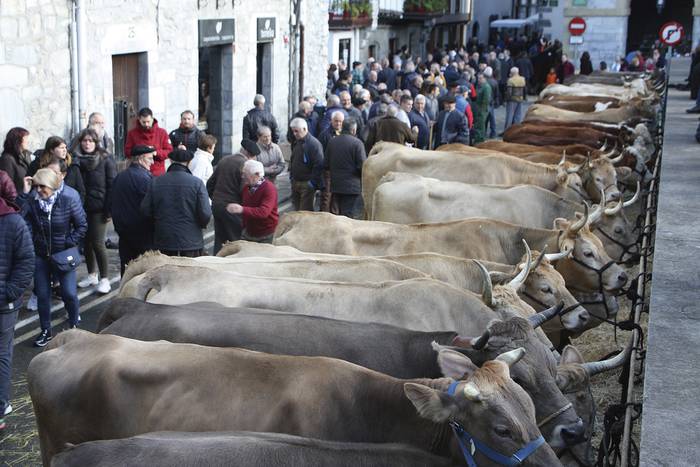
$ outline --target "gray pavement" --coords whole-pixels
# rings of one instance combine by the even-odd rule
[[[647,351],[646,358],[640,466],[688,466],[700,464],[700,375],[697,368],[700,357],[700,293],[697,255],[700,250],[700,146],[693,137],[698,124],[698,115],[686,114],[684,110],[692,106],[688,92],[671,90],[669,94],[661,175],[651,296]],[[687,75],[689,60],[673,60],[671,82],[680,83]]]

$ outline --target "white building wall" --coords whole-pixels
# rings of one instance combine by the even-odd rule
[[[328,0],[303,0],[301,6],[301,22],[304,26],[305,36],[304,47],[305,51],[304,62],[304,84],[303,95],[313,95],[319,98],[324,98],[326,90],[326,73],[328,65],[331,61],[329,54],[328,43],[329,32],[328,27]]]
[[[478,40],[484,44],[488,42],[490,28],[489,19],[490,15],[500,15],[500,17],[511,16],[512,0],[491,0],[487,2],[483,1],[473,1],[473,7],[472,20],[469,26],[469,40],[473,35],[473,29],[476,22],[480,23],[479,24]]]

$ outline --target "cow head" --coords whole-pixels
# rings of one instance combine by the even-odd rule
[[[613,261],[607,253],[602,243],[590,230],[588,226],[588,206],[584,205],[586,212],[582,215],[577,212],[577,218],[574,222],[561,218],[554,219],[554,229],[559,230],[558,247],[562,255],[550,256],[550,260],[557,259],[556,268],[563,277],[568,287],[584,291],[597,291],[601,289],[608,291],[617,291],[627,283],[627,275],[621,267]]]
[[[532,402],[525,391],[510,378],[510,369],[525,355],[525,349],[519,348],[496,355],[494,360],[483,362],[480,369],[465,355],[447,348],[438,348],[438,362],[445,376],[458,382],[451,395],[443,387],[439,389],[416,383],[404,383],[404,392],[421,416],[437,424],[457,423],[476,439],[505,456],[509,456],[540,436],[540,432],[536,425],[535,410]],[[555,465],[559,462],[550,447],[542,444],[524,461],[522,465]],[[494,465],[477,449],[473,454],[475,462],[479,465]],[[453,459],[465,461],[456,439],[451,444]]]
[[[590,160],[586,163],[584,168],[580,172],[585,189],[591,200],[595,202],[601,202],[601,193],[603,193],[606,202],[620,199],[621,195],[617,185],[617,174],[614,166],[611,160],[606,157],[601,157],[596,159]]]
[[[589,227],[596,235],[600,239],[609,255],[619,262],[626,262],[638,258],[637,236],[634,231],[635,225],[626,218],[623,207],[629,207],[638,200],[641,188],[638,182],[636,192],[632,199],[625,201],[621,198],[616,204],[610,204],[606,207],[596,206],[593,213],[589,218]]]
[[[590,318],[588,322],[580,332],[595,328],[603,322],[602,319],[614,321],[619,310],[619,305],[616,296],[597,292],[590,293],[574,291],[573,295],[588,311]]]
[[[588,198],[587,194],[585,192],[582,179],[578,172],[578,167],[567,167],[565,161],[566,155],[564,154],[563,158],[557,166],[556,181],[557,186],[553,191],[560,196],[568,200],[581,203]]]
[[[588,311],[581,306],[566,287],[565,281],[561,275],[545,257],[544,252],[533,251],[537,258],[532,266],[523,284],[518,291],[520,298],[538,312],[555,306],[560,303],[564,303],[564,310],[558,318],[548,321],[543,325],[543,329],[547,334],[559,332],[563,329],[576,333],[581,332],[585,327],[589,319]],[[512,281],[512,273],[489,272],[491,278],[496,282]],[[527,260],[527,253],[516,267],[516,269],[523,269]]]
[[[469,356],[473,362],[479,364],[492,359],[504,352],[523,347],[526,351],[525,356],[516,364],[511,367],[511,376],[531,397],[535,407],[538,423],[543,434],[552,447],[561,447],[578,443],[583,441],[583,424],[559,389],[556,382],[556,361],[551,351],[537,337],[530,321],[519,317],[513,317],[503,321],[495,320],[491,322],[483,335],[476,338],[457,336],[454,341],[455,348]]]

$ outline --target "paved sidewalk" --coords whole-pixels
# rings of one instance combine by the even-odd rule
[[[661,175],[651,297],[647,352],[646,358],[640,466],[690,466],[700,464],[700,375],[697,366],[700,361],[700,293],[697,256],[700,251],[700,146],[694,138],[699,116],[684,113],[692,104],[687,91],[683,92],[672,89],[669,94]],[[687,60],[673,61],[672,82],[679,82],[687,73]]]

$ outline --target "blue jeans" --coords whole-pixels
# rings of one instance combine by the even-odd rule
[[[506,115],[505,126],[504,131],[508,129],[511,125],[520,123],[522,119],[522,102],[512,101],[506,102]]]
[[[489,138],[493,139],[496,135],[496,129],[495,108],[492,106],[490,106],[487,121],[487,126],[489,129]]]
[[[9,403],[10,397],[11,382],[13,347],[14,328],[18,314],[18,309],[10,312],[0,312],[0,419],[2,418],[6,407]]]
[[[76,270],[65,273],[59,271],[54,268],[47,259],[37,256],[35,260],[34,292],[37,297],[39,317],[42,330],[51,330],[51,285],[52,277],[60,282],[62,300],[68,313],[69,321],[70,325],[77,325],[79,314],[79,300],[77,296]]]

